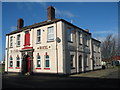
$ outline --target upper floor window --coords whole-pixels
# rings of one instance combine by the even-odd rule
[[[48,27],[48,36],[47,34],[48,38],[48,41],[54,41],[54,30],[53,25],[52,27]]]
[[[25,34],[25,46],[28,45],[30,45],[30,36],[29,31],[26,31]]]
[[[13,36],[11,36],[10,39],[10,47],[13,47]]]
[[[21,34],[17,35],[17,46],[20,46],[20,35]]]
[[[37,30],[37,43],[40,43],[41,41],[41,30],[39,30],[41,29]]]
[[[87,35],[85,35],[84,42],[85,45],[88,46],[88,42]]]
[[[78,43],[81,44],[82,44],[82,41],[81,32],[78,32]]]
[[[72,28],[68,28],[67,31],[68,41],[73,42],[73,32]]]

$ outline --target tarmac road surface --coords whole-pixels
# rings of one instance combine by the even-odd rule
[[[78,74],[67,76],[60,76],[39,75],[26,76],[22,75],[13,75],[15,74],[11,75],[3,75],[2,78],[2,87],[3,89],[12,88],[119,88],[119,82],[120,78],[117,78],[118,74],[118,71],[114,69],[115,70],[111,70],[105,69],[109,72],[108,73],[107,72],[105,76],[105,73],[102,75],[104,76],[100,75],[95,77],[95,75],[92,74],[95,74],[95,72],[97,76],[99,74],[105,72],[106,72],[105,70],[102,72],[103,71],[99,71],[84,73]],[[93,75],[93,77],[91,76]]]

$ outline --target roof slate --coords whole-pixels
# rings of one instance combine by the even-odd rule
[[[47,25],[60,21],[62,21],[71,25],[82,30],[83,31],[91,35],[91,33],[87,32],[84,30],[80,28],[75,25],[74,25],[71,23],[63,19],[54,19],[50,21],[47,20],[42,22],[36,23],[35,24],[23,27],[20,29],[18,29],[7,34],[5,35],[9,35],[21,32],[27,29],[30,29],[42,26]]]

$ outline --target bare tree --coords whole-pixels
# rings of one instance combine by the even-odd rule
[[[117,53],[117,49],[116,46],[117,46],[116,42],[116,38],[112,36],[114,35],[112,34],[108,34],[103,42],[102,42],[101,46],[101,50],[102,60],[103,58],[106,62],[111,63],[111,60],[112,62]]]

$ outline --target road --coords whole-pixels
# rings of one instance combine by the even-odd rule
[[[111,69],[109,70],[108,69],[101,71],[102,70],[91,72],[85,73],[72,75],[68,76],[60,76],[38,75],[28,76],[18,75],[20,76],[16,75],[3,75],[2,82],[2,87],[3,89],[12,88],[119,88],[119,85],[118,85],[120,78],[116,77],[116,73],[118,76],[118,71],[115,69]],[[108,71],[108,74],[107,72],[105,77],[105,73],[103,76],[98,76],[100,77],[93,75],[94,73],[99,74],[103,74],[101,73],[105,72]],[[92,74],[93,76],[93,77],[91,76]]]

